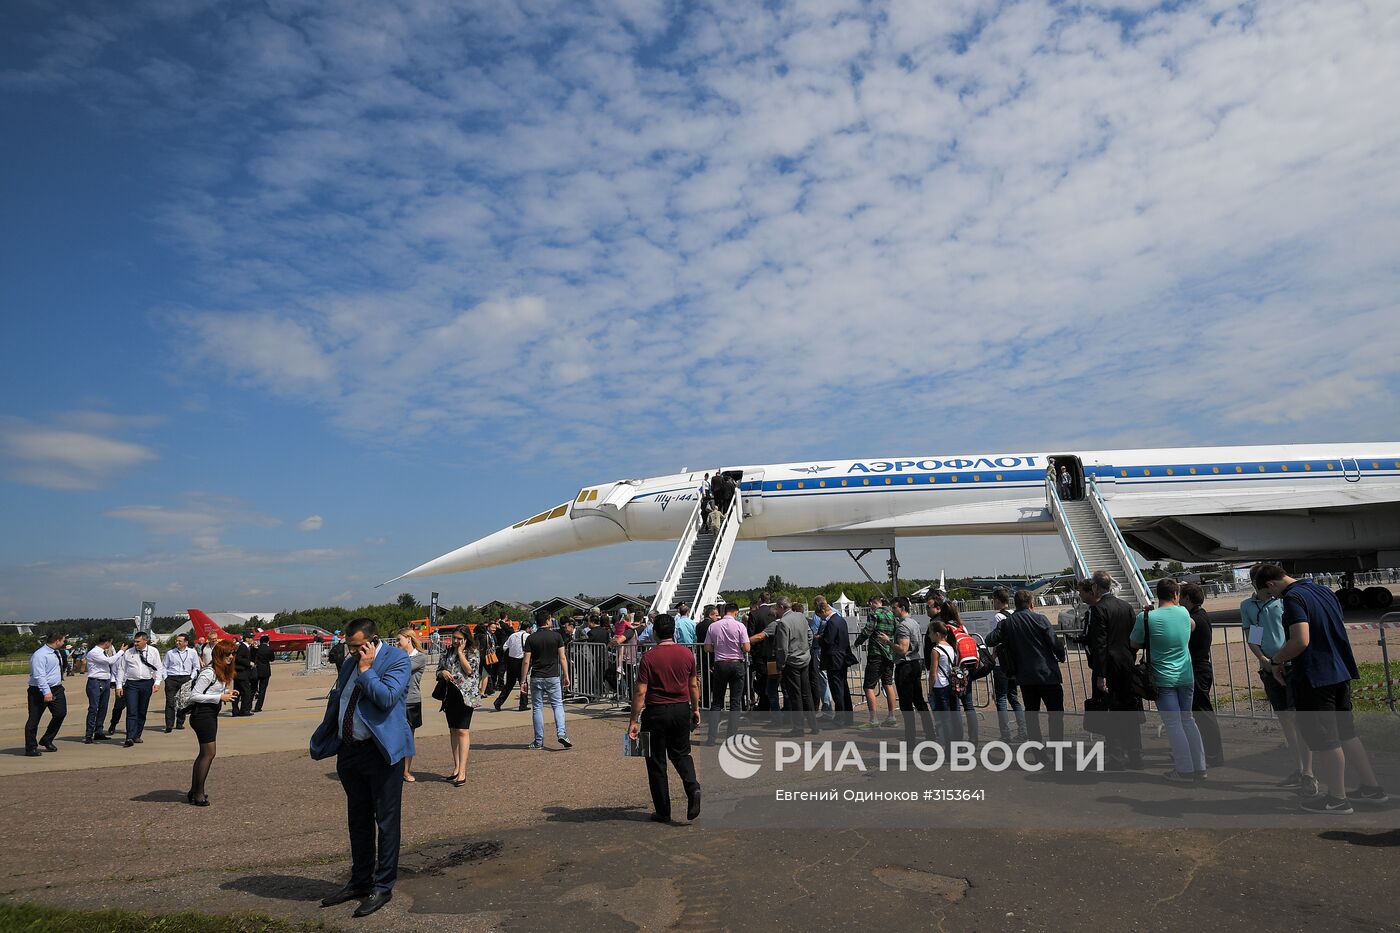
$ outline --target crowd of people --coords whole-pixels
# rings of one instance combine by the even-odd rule
[[[231,716],[252,716],[263,710],[275,656],[268,636],[248,631],[237,641],[225,638],[213,643],[201,637],[191,644],[186,634],[179,634],[163,655],[145,631],[137,631],[129,641],[116,642],[112,635],[98,635],[91,647],[82,642],[71,648],[62,632],[51,633],[31,656],[27,691],[28,713],[25,728],[25,756],[36,757],[60,751],[55,742],[69,711],[64,681],[71,676],[85,676],[84,744],[104,743],[117,737],[117,725],[125,719],[121,745],[126,749],[143,743],[152,700],[163,699],[165,734],[192,729],[199,743],[187,799],[194,806],[208,806],[205,784],[215,756],[218,713],[225,702],[231,706]],[[47,713],[48,721],[41,736],[38,729]]]
[[[572,657],[599,665],[613,695],[630,699],[629,736],[643,748],[655,821],[672,820],[668,767],[680,776],[690,821],[700,816],[701,790],[691,753],[691,733],[705,724],[707,744],[735,735],[744,712],[781,712],[791,735],[816,734],[823,725],[867,730],[897,726],[902,711],[906,741],[980,742],[971,685],[985,677],[995,702],[1001,741],[1042,743],[1044,710],[1051,742],[1064,739],[1066,645],[1027,590],[993,592],[994,624],[984,640],[969,633],[957,605],[936,589],[927,594],[928,624],[919,630],[909,598],[873,599],[857,632],[829,602],[762,598],[743,615],[734,602],[707,606],[694,619],[688,606],[647,619],[624,609],[613,618],[594,613],[561,621],[544,609],[528,624],[499,620],[453,631],[445,645],[434,631],[432,691],[447,724],[454,787],[466,785],[473,715],[490,697],[499,712],[518,688],[518,708],[532,710],[531,750],[544,749],[547,706],[559,747],[570,749],[564,700],[571,690],[571,643],[598,645]],[[1087,728],[1104,736],[1108,769],[1141,770],[1144,701],[1154,702],[1172,753],[1168,782],[1199,786],[1225,758],[1212,703],[1211,624],[1200,586],[1164,578],[1156,583],[1154,604],[1139,612],[1114,594],[1116,583],[1098,572],[1078,585],[1089,612],[1084,642],[1094,685],[1085,705]],[[326,907],[358,898],[357,917],[375,912],[391,899],[397,871],[402,786],[414,782],[414,735],[423,722],[422,681],[431,661],[419,633],[406,627],[385,643],[372,619],[348,623],[323,721],[310,742],[313,758],[334,757],[347,800],[352,868],[349,884],[322,902]],[[1350,683],[1358,674],[1337,600],[1330,590],[1262,563],[1250,571],[1256,592],[1241,607],[1242,629],[1297,768],[1283,781],[1311,812],[1350,813],[1353,799],[1378,804],[1387,800],[1351,718]],[[128,646],[102,639],[82,656],[87,683],[86,743],[105,740],[115,731],[116,717],[102,729],[113,690],[126,717],[125,746],[141,743],[150,700],[165,688],[166,732],[191,727],[199,741],[187,801],[208,807],[205,786],[215,754],[219,709],[228,703],[237,717],[259,713],[267,692],[272,652],[253,635],[190,646],[182,635],[163,657],[143,632]],[[54,635],[32,656],[25,754],[51,753],[66,711],[62,680],[72,669],[60,635]],[[861,664],[866,720],[858,726],[849,683],[852,668]],[[1356,772],[1361,786],[1348,793],[1346,768]],[[46,711],[51,718],[41,738],[37,729]]]

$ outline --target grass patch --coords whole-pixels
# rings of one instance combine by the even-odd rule
[[[30,665],[28,659],[5,659],[0,661],[0,675],[28,674],[30,670]]]
[[[1373,685],[1386,683],[1384,665],[1379,662],[1358,664],[1360,676],[1357,682],[1353,684],[1353,708],[1358,711],[1389,711],[1385,688],[1371,689]],[[1393,689],[1400,702],[1400,658],[1395,658],[1391,664]]]
[[[160,914],[111,909],[90,911],[71,910],[36,904],[0,904],[0,930],[28,933],[87,933],[97,930],[113,933],[187,933],[198,930],[202,933],[308,933],[312,931],[330,931],[334,929],[321,923],[293,922],[251,913],[214,915],[191,912]]]

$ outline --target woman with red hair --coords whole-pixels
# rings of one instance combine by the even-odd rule
[[[205,792],[205,783],[216,754],[216,738],[219,712],[223,702],[230,702],[239,696],[238,691],[232,689],[235,672],[236,643],[231,638],[218,640],[213,649],[211,663],[198,671],[191,685],[189,723],[199,743],[199,752],[193,764],[191,786],[186,800],[194,806],[209,806],[209,801]]]

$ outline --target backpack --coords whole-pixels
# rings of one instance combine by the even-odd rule
[[[984,643],[980,635],[971,636],[975,643],[977,651],[977,661],[975,667],[968,665],[969,675],[969,680],[973,681],[984,678],[991,674],[995,665],[995,661],[991,651]]]
[[[205,672],[213,673],[211,666],[199,669],[192,678],[181,685],[174,699],[174,703],[177,710],[188,710],[193,704],[192,698],[195,693],[195,684]]]
[[[969,666],[976,668],[979,664],[979,641],[972,636],[961,626],[954,627],[949,626],[954,636],[954,647],[957,653],[959,667]]]

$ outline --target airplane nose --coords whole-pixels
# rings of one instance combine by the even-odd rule
[[[390,581],[475,570],[624,542],[628,540],[627,534],[618,523],[600,515],[583,513],[570,516],[567,503],[511,527],[503,529],[423,564]]]

